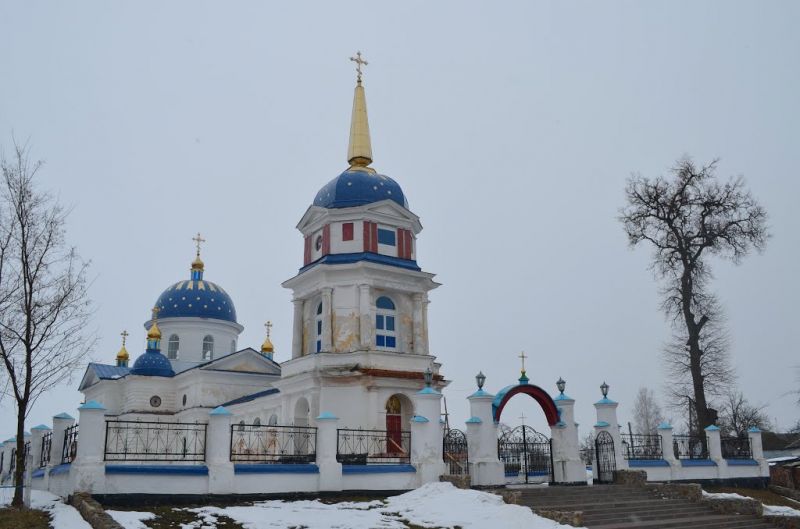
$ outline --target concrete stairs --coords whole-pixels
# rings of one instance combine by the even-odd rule
[[[528,506],[535,511],[583,511],[585,526],[591,529],[618,529],[641,528],[722,529],[773,528],[773,525],[755,516],[726,514],[718,514],[702,503],[694,503],[684,499],[667,499],[646,488],[617,485],[595,485],[583,487],[534,487],[520,488],[520,504]]]

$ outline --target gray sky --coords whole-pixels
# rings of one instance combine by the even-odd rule
[[[92,357],[112,364],[123,328],[131,332],[128,348],[134,358],[145,349],[143,324],[162,289],[187,276],[197,230],[208,239],[203,252],[207,279],[220,283],[232,295],[244,330],[239,345],[257,347],[263,339],[263,322],[271,318],[278,361],[290,358],[292,312],[289,292],[279,286],[302,265],[302,239],[294,227],[320,188],[344,169],[355,71],[347,59],[359,48],[369,61],[365,76],[376,169],[398,180],[425,228],[419,239],[419,264],[444,284],[430,296],[430,344],[452,384],[445,393],[454,424],[463,426],[476,371],[482,370],[493,393],[519,377],[519,350],[528,352],[530,381],[555,393],[555,379],[564,376],[584,435],[593,423],[600,382],[607,380],[623,421],[630,419],[631,401],[639,386],[665,387],[658,353],[668,334],[645,248],[630,251],[617,217],[626,178],[633,172],[656,177],[686,153],[703,163],[720,156],[719,175],[742,175],[769,213],[773,236],[764,255],[748,257],[740,266],[715,261],[713,286],[725,307],[733,340],[732,355],[744,393],[785,427],[800,418],[800,409],[786,393],[797,387],[800,224],[797,214],[800,120],[800,4],[788,2],[436,2],[354,3],[310,2],[31,2],[0,0],[0,142],[8,153],[11,132],[32,142],[33,156],[47,161],[40,183],[73,208],[67,237],[92,264],[99,344]],[[45,396],[30,415],[30,427],[61,411],[76,412],[78,374],[72,383]],[[503,421],[516,424],[521,410],[541,429],[545,420],[533,401],[517,397]],[[0,415],[4,439],[13,434],[11,401],[5,400]]]

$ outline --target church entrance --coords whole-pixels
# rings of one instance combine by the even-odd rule
[[[502,434],[498,442],[498,455],[504,466],[506,477],[513,479],[521,478],[525,483],[547,481],[554,482],[552,458],[551,439],[529,426],[523,424]]]
[[[390,455],[405,455],[409,447],[404,447],[403,438],[403,432],[411,429],[409,424],[411,409],[411,404],[405,396],[397,394],[390,397],[387,402],[385,407],[386,413],[385,423],[386,427],[386,453]]]

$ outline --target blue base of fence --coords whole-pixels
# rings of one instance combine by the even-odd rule
[[[41,478],[43,478],[45,474],[43,468],[41,468],[34,471],[31,475],[32,479]]]
[[[758,466],[759,464],[758,462],[752,459],[726,459],[727,464],[730,466]]]
[[[708,459],[680,459],[681,466],[686,467],[696,467],[717,466],[716,462],[712,460]]]
[[[208,475],[208,468],[204,465],[193,465],[189,466],[185,465],[106,465],[105,470],[105,474],[150,474],[183,475]]]
[[[342,474],[361,474],[384,473],[399,473],[416,472],[414,465],[406,464],[394,465],[388,464],[386,465],[342,465]]]
[[[71,463],[64,463],[66,464],[61,464],[50,469],[49,475],[56,475],[65,473],[69,473],[71,467]]]
[[[653,460],[629,460],[628,463],[629,467],[640,467],[638,468],[647,467],[669,467],[669,463],[665,460],[661,459],[655,459]]]
[[[269,473],[282,473],[305,474],[318,474],[319,470],[318,466],[314,464],[234,464],[234,474]]]

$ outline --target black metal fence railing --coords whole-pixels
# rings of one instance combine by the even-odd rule
[[[721,439],[721,447],[722,457],[725,459],[752,459],[752,454],[749,437],[730,437]]]
[[[79,430],[79,424],[75,424],[67,428],[64,433],[64,439],[61,457],[61,464],[72,463],[76,455]]]
[[[52,430],[43,435],[39,463],[39,468],[45,467],[49,464],[51,455],[52,437]]]
[[[337,429],[337,460],[343,464],[352,465],[381,464],[408,464],[410,461],[411,431],[401,431],[342,429]]]
[[[109,461],[175,461],[196,462],[205,460],[207,423],[156,422],[109,420],[106,425],[104,460]]]
[[[231,426],[230,449],[230,460],[237,462],[300,464],[312,463],[316,461],[316,450],[317,428],[304,426],[250,425],[235,424]]]
[[[461,430],[455,429],[450,429],[445,434],[443,440],[443,460],[445,464],[446,474],[453,475],[469,475],[468,444],[466,436]]]
[[[663,458],[661,435],[643,434],[631,434],[622,437],[622,442],[623,452],[625,460],[651,460]]]
[[[673,435],[673,450],[674,454],[677,459],[708,459],[709,455],[708,450],[708,443],[707,438],[703,436],[685,435]]]

